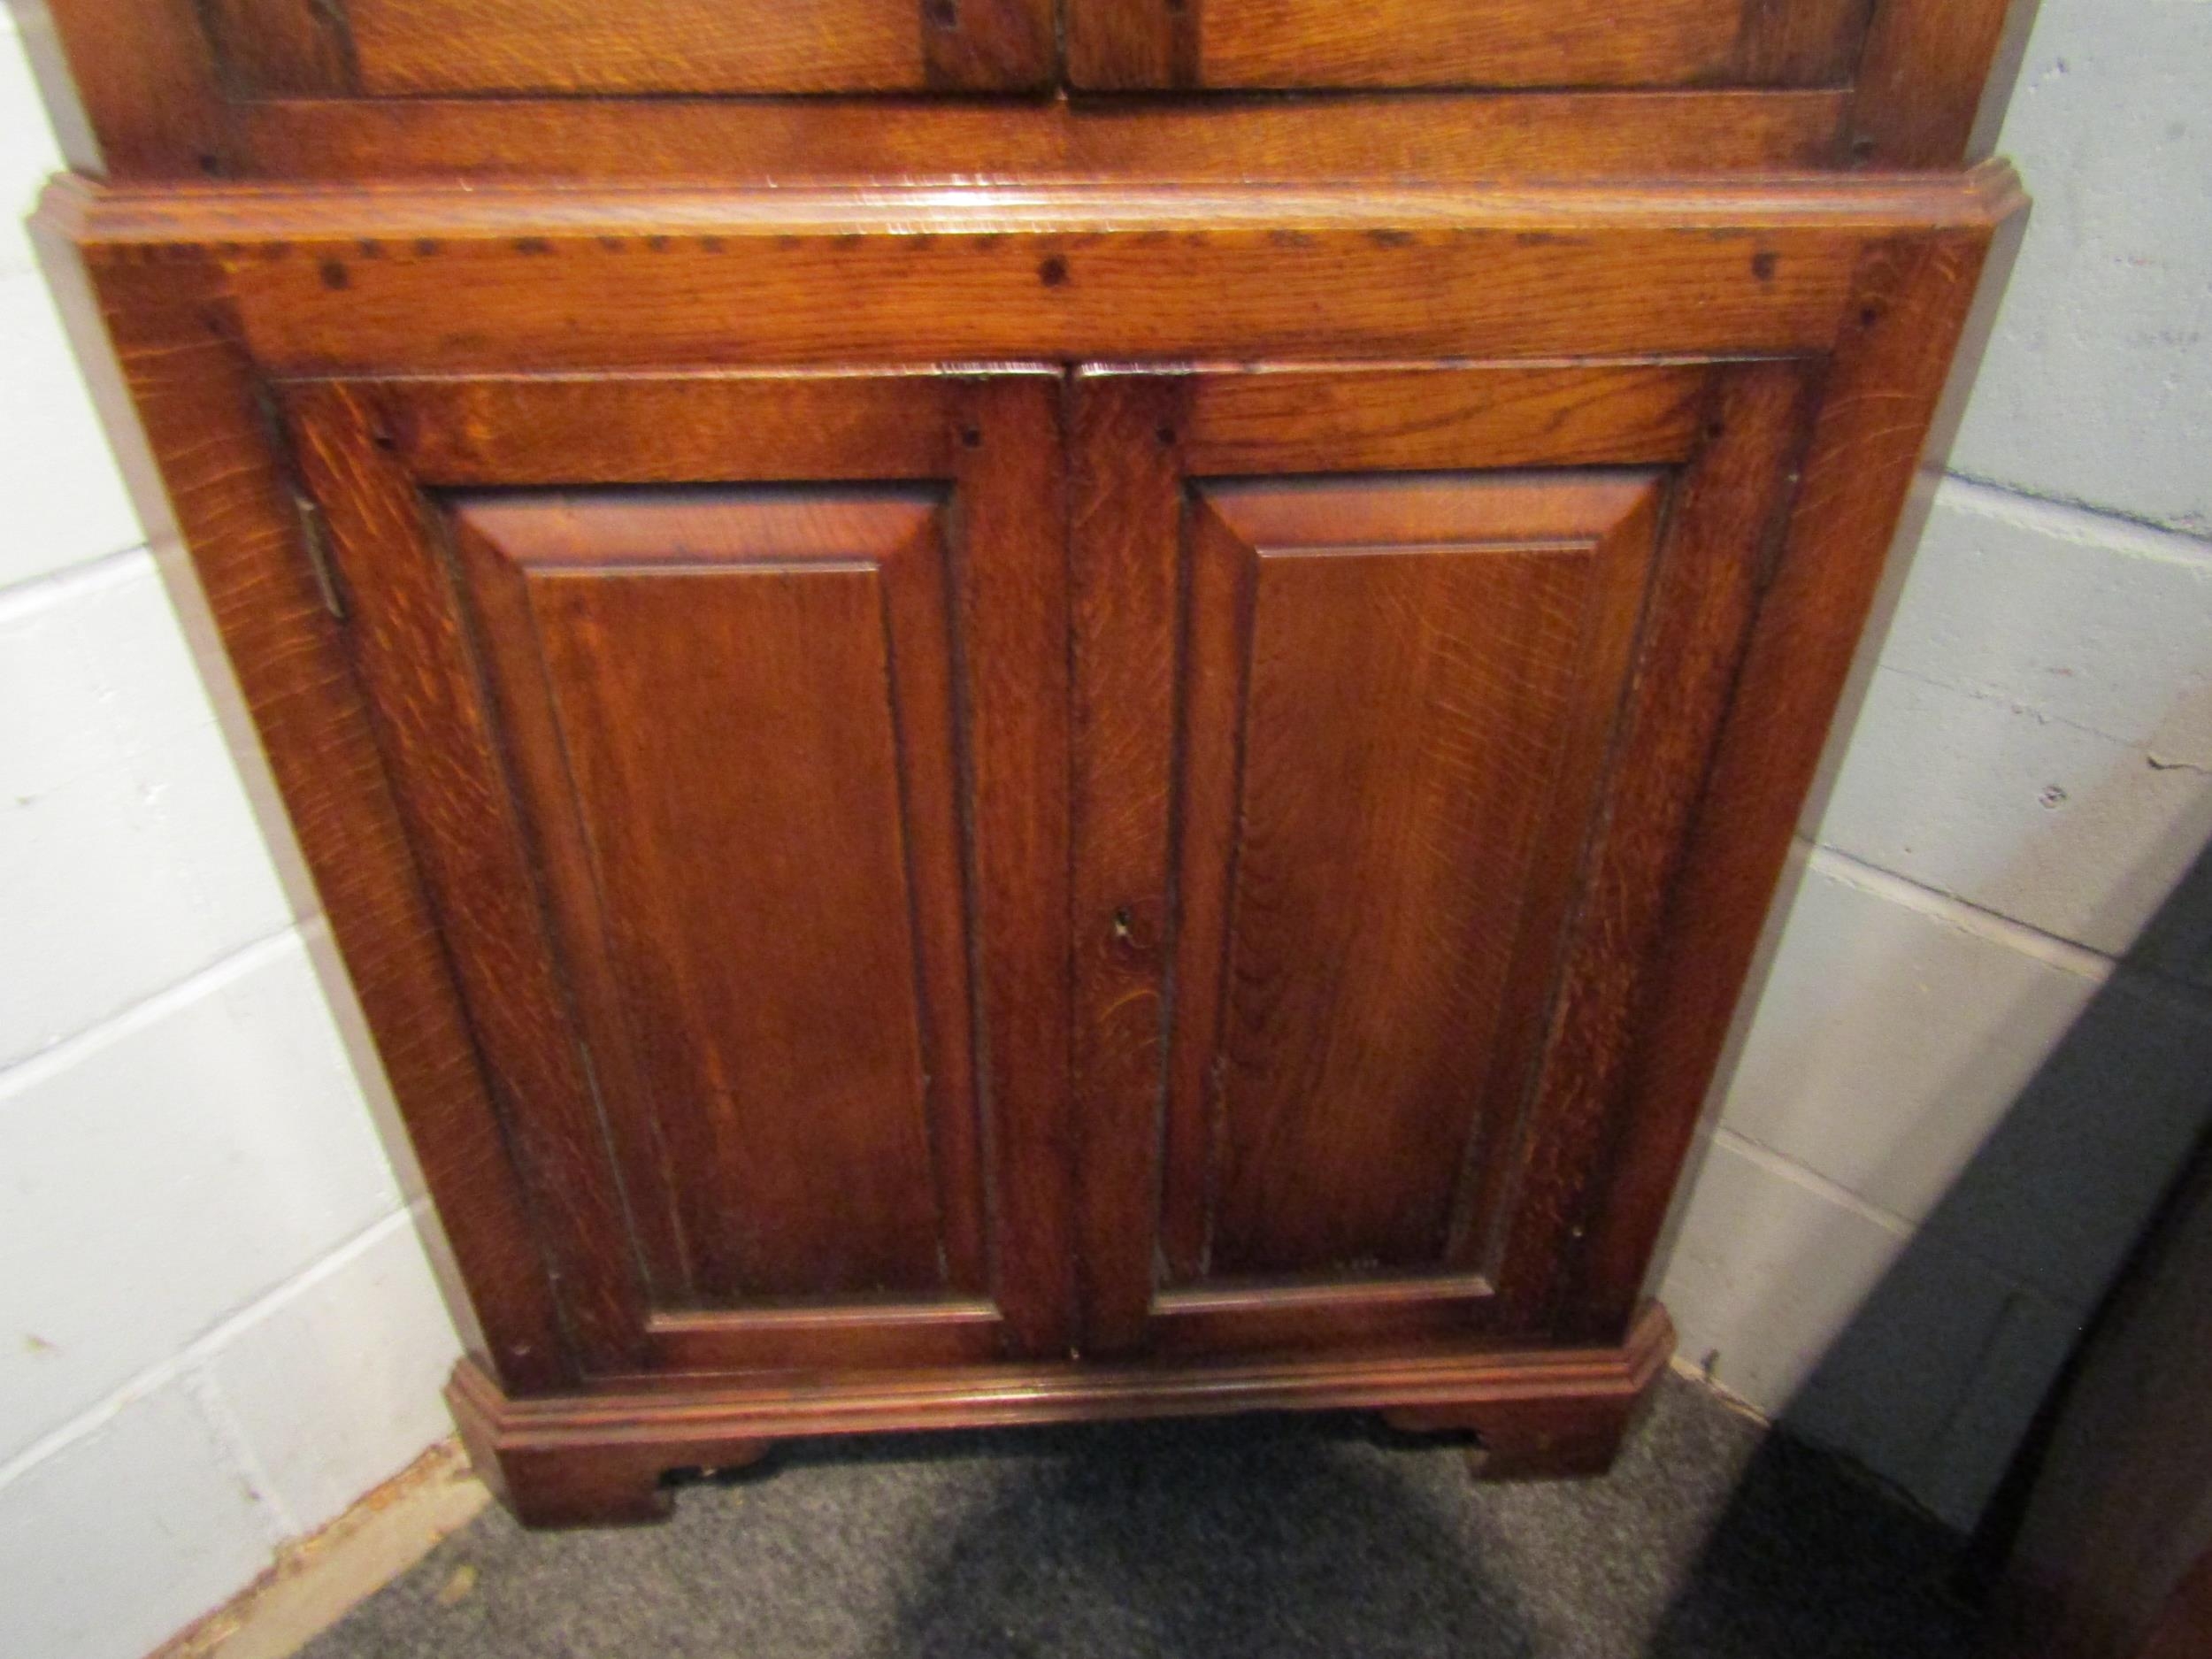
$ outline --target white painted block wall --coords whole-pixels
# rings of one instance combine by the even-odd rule
[[[0,11],[0,1652],[29,1659],[135,1659],[252,1581],[283,1542],[319,1527],[451,1429],[438,1394],[457,1340],[426,1268],[411,1201],[382,1146],[308,951],[317,923],[289,902],[19,227],[44,175],[59,165],[7,13]]]
[[[2006,138],[2040,204],[1954,465],[1824,805],[1809,822],[1801,875],[1663,1278],[1686,1348],[1729,1386],[1860,1455],[1956,1520],[1970,1519],[2085,1310],[2205,1109],[2212,1048],[2211,902],[2135,940],[2212,831],[2212,4],[2204,0],[2047,0]],[[84,1659],[138,1655],[251,1580],[282,1541],[314,1528],[449,1429],[436,1391],[455,1345],[416,1238],[419,1202],[385,1156],[309,952],[319,924],[288,903],[15,225],[56,156],[11,32],[0,27],[0,1592],[10,1652]]]
[[[1806,822],[1796,887],[1679,1223],[1663,1285],[1689,1356],[1751,1402],[1853,1453],[1958,1524],[1973,1520],[2080,1325],[2212,1106],[2212,4],[2206,0],[2044,0],[2003,136],[2038,205],[1943,485],[1855,720],[1832,749],[1833,783]]]

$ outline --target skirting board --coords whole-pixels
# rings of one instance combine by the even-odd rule
[[[326,1527],[284,1548],[275,1566],[245,1591],[164,1645],[150,1659],[285,1659],[427,1555],[442,1540],[475,1518],[490,1502],[490,1493],[471,1473],[457,1440],[440,1441],[395,1478],[371,1491]]]

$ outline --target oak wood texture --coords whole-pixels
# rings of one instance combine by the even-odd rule
[[[1123,180],[1346,176],[1353,171],[1506,180],[1600,172],[1645,175],[1786,165],[1944,168],[1985,150],[1993,102],[1983,96],[2032,0],[1639,0],[1606,7],[1581,0],[1405,0],[1353,9],[1314,0],[1064,0],[1057,15],[1041,0],[841,0],[803,7],[667,0],[616,10],[571,0],[156,0],[125,9],[104,0],[42,0],[26,27],[74,166],[118,178],[522,174],[592,179],[644,174],[762,181],[780,176],[981,179],[1034,175],[1040,168]],[[1381,96],[1292,104],[1203,95],[1174,110],[1110,96],[1079,112],[1042,96],[1061,81],[1072,89],[1371,88]],[[980,96],[966,110],[887,99],[943,93]],[[1451,91],[1410,103],[1390,95],[1420,87]]]
[[[145,422],[141,493],[194,561],[418,1148],[475,1312],[453,1398],[479,1461],[533,1521],[647,1517],[666,1468],[744,1462],[791,1435],[1157,1412],[1372,1407],[1411,1428],[1472,1432],[1494,1475],[1602,1468],[1671,1341],[1662,1313],[1638,1311],[1647,1257],[1990,240],[2022,204],[2008,168],[1955,169],[1994,8],[1977,0],[1932,35],[1894,0],[1548,7],[1398,0],[1365,32],[1299,0],[1191,0],[1172,18],[1113,0],[1069,0],[1070,64],[1128,54],[1123,93],[1030,97],[1061,73],[1030,2],[594,9],[559,0],[218,0],[144,13],[56,0],[54,19],[112,179],[55,186],[39,233],[85,340],[115,348],[110,411]]]
[[[390,100],[276,97],[237,105],[224,171],[238,178],[352,180],[361,178],[641,180],[749,184],[893,179],[907,183],[1076,180],[1204,183],[1362,179],[1439,181],[1640,173],[1681,175],[1839,165],[1850,157],[1847,93],[1834,88],[1772,91],[1268,95],[1025,101],[879,96],[864,104],[816,97],[555,99],[490,96]]]
[[[1021,89],[1045,85],[1052,76],[1054,22],[1050,0],[811,0],[803,7],[762,0],[635,0],[617,9],[585,0],[346,0],[344,18],[355,71],[350,86],[370,98],[439,93],[537,92],[622,94]]]
[[[359,65],[351,12],[340,4],[280,0],[204,0],[199,13],[211,55],[232,87],[249,88],[257,96],[296,95],[324,96],[346,94],[356,85]]]
[[[450,534],[540,858],[610,1133],[628,1134],[629,1219],[659,1306],[722,1307],[759,1301],[983,1289],[987,1282],[967,964],[947,542],[931,494],[810,488],[657,493],[618,487],[591,493],[466,495],[449,500]]]
[[[312,382],[284,389],[307,484],[326,513],[355,657],[495,1091],[537,1194],[580,1363],[613,1373],[668,1363],[664,1348],[747,1363],[749,1340],[769,1338],[779,1363],[841,1353],[854,1322],[695,1318],[667,1332],[651,1314],[994,1295],[1006,1324],[884,1306],[863,1316],[879,1344],[906,1320],[927,1353],[1053,1348],[1069,1320],[1058,1285],[1029,1241],[1051,1238],[1025,1143],[1057,1134],[1059,1024],[1048,988],[1062,921],[1045,844],[1026,839],[1064,769],[1057,728],[1031,701],[1056,673],[1056,376],[1002,373],[995,377],[684,377],[623,381]],[[529,434],[521,455],[472,453],[469,434]],[[457,490],[548,477],[595,489]],[[1020,1230],[1021,1248],[987,1239],[987,1208]],[[754,426],[769,408],[818,417],[802,429]],[[636,488],[641,478],[722,481],[723,488]],[[730,482],[791,478],[855,481],[733,489]],[[984,1140],[1004,1159],[986,1180]]]
[[[1672,1354],[1674,1332],[1663,1310],[1650,1304],[1618,1345],[1502,1350],[1442,1342],[1330,1355],[1277,1355],[1188,1365],[1125,1361],[871,1371],[534,1400],[513,1398],[472,1360],[459,1365],[446,1394],[477,1468],[525,1523],[549,1526],[657,1520],[668,1512],[667,1471],[745,1466],[789,1436],[887,1432],[1253,1411],[1373,1409],[1412,1429],[1478,1436],[1476,1473],[1495,1478],[1603,1471]]]
[[[1939,166],[1962,159],[1978,159],[1992,151],[2006,97],[2039,0],[1960,0],[1956,4],[1930,5],[1913,0],[1877,0],[1854,89],[1854,154],[1864,165],[1893,168]]]
[[[86,250],[96,260],[191,257],[222,265],[248,350],[293,373],[343,374],[404,365],[419,373],[644,369],[682,364],[983,361],[1005,358],[1532,357],[1820,350],[1834,340],[1859,251],[1870,238],[1937,223],[1970,235],[2005,219],[2022,201],[2010,170],[1993,163],[1960,176],[1852,177],[1807,188],[1753,180],[1662,187],[1588,184],[1486,190],[1237,190],[773,191],[749,196],[653,192],[228,189],[81,194],[67,180],[57,186],[56,211],[80,205]]]
[[[31,0],[18,12],[23,41],[69,165],[82,171],[123,178],[195,179],[220,173],[229,165],[232,107],[193,0],[149,0],[126,12],[111,5]]]
[[[1596,472],[1563,481],[1534,473],[1197,485],[1189,505],[1177,847],[1177,998],[1169,1018],[1168,1157],[1162,1231],[1174,1281],[1445,1266],[1477,1125],[1506,1106],[1521,1078],[1484,1075],[1548,975],[1572,866],[1556,855],[1583,833],[1653,555],[1662,490],[1651,475]]]
[[[1561,1214],[1587,1204],[1594,1221],[1569,1250],[1534,1233],[1518,1245],[1529,1260],[1548,1256],[1556,1306],[1575,1309],[1573,1329],[1611,1329],[1632,1308],[1745,976],[1820,753],[1813,735],[1830,727],[1947,383],[1990,249],[1987,236],[1944,234],[1872,242],[1863,252],[1805,450],[1794,467],[1801,480],[1759,580],[1759,612],[1713,748],[1678,868],[1661,909],[1647,898],[1638,920],[1655,952],[1650,987],[1633,1034],[1617,1027],[1611,1054],[1640,1109],[1613,1122],[1594,1142],[1562,1138],[1536,1179],[1541,1205]],[[1694,654],[1680,664],[1690,675],[1712,672]]]
[[[1453,1326],[1532,1335],[1554,1318],[1546,1247],[1508,1248],[1520,1228],[1565,1251],[1588,1219],[1523,1179],[1522,1165],[1594,1141],[1634,1105],[1607,1068],[1634,1025],[1651,940],[1620,931],[1612,896],[1643,917],[1667,888],[1812,404],[1805,366],[1779,362],[1271,370],[1179,374],[1101,369],[1078,378],[1076,408],[1076,1073],[1082,1139],[1086,1336],[1104,1352],[1371,1338]]]
[[[1866,0],[1395,0],[1350,8],[1326,0],[1072,0],[1068,9],[1069,73],[1072,85],[1089,88],[1513,87],[1647,87],[1738,83],[1778,86],[1827,84],[1848,80],[1865,26]]]

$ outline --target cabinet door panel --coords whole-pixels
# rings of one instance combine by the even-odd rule
[[[359,91],[373,97],[435,93],[697,94],[1018,88],[1042,85],[1052,74],[1053,19],[1047,0],[962,0],[956,4],[925,4],[922,0],[812,0],[801,7],[749,0],[638,0],[616,7],[580,0],[348,0],[347,18]],[[255,39],[251,24],[228,31],[242,48]]]
[[[567,1287],[587,1371],[810,1363],[856,1352],[887,1363],[1055,1343],[1067,1314],[1050,1281],[999,1267],[1053,1246],[1052,1217],[985,1148],[1021,1156],[1061,1110],[1029,1049],[1056,1043],[1030,984],[1054,957],[1058,899],[1039,857],[1018,887],[1002,873],[1023,825],[979,821],[980,794],[1053,790],[1064,774],[1052,731],[1008,704],[1010,680],[1056,673],[1056,650],[1023,661],[974,608],[994,586],[1056,592],[1060,564],[1051,537],[1010,533],[1056,519],[1055,376],[810,380],[805,396],[866,433],[902,403],[911,428],[902,442],[841,449],[827,433],[745,435],[763,383],[718,375],[627,382],[596,396],[584,380],[318,384],[291,396],[309,480],[327,514],[358,664],[484,1057]],[[618,482],[646,446],[627,425],[647,414],[687,426],[656,458],[652,484]],[[994,1088],[976,1064],[979,1032],[1000,1069]],[[487,488],[504,469],[534,488]],[[670,482],[672,455],[700,482]]]
[[[1584,818],[1648,562],[1659,492],[1649,476],[1604,474],[1564,483],[1497,476],[1194,486],[1187,511],[1190,576],[1178,868],[1182,909],[1170,1033],[1171,1141],[1195,1155],[1170,1163],[1164,1225],[1172,1279],[1442,1267],[1473,1133],[1517,1079],[1485,1076],[1512,996],[1540,984],[1564,896],[1550,852]]]
[[[1643,922],[1663,893],[1747,621],[1765,536],[1788,497],[1787,457],[1808,406],[1801,367],[1783,364],[1267,370],[1231,373],[1088,371],[1076,396],[1076,1094],[1082,1143],[1085,1337],[1100,1350],[1183,1350],[1453,1334],[1543,1335],[1548,1317],[1540,1238],[1563,1249],[1585,1218],[1525,1206],[1531,1161],[1601,1135],[1631,1103],[1601,1093],[1613,1051],[1633,1039]],[[1590,987],[1604,1030],[1561,997]]]
[[[1399,0],[1354,8],[1325,0],[1069,0],[1068,35],[1071,79],[1079,87],[1199,86],[1217,88],[1809,86],[1847,81],[1867,27],[1870,0]]]
[[[639,1225],[677,1244],[658,1276],[665,1299],[710,1308],[757,1299],[980,1287],[983,1263],[977,1192],[943,538],[938,503],[926,491],[872,497],[822,488],[803,492],[605,492],[591,496],[465,497],[449,503],[533,825],[563,852],[546,863],[611,1121],[651,1124],[666,1172],[636,1170],[645,1192],[665,1187],[671,1218]]]

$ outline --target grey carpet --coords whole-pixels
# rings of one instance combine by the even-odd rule
[[[903,1655],[1202,1657],[1313,1655],[1713,1659],[1915,1658],[1965,1653],[1970,1624],[1939,1586],[1955,1540],[1825,1456],[1759,1431],[1695,1386],[1673,1379],[1615,1474],[1601,1481],[1488,1486],[1471,1483],[1455,1451],[1388,1435],[1363,1419],[1196,1422],[818,1443],[795,1447],[730,1481],[685,1488],[668,1525],[640,1529],[529,1535],[496,1510],[474,1522],[310,1646],[307,1659],[903,1659]]]

